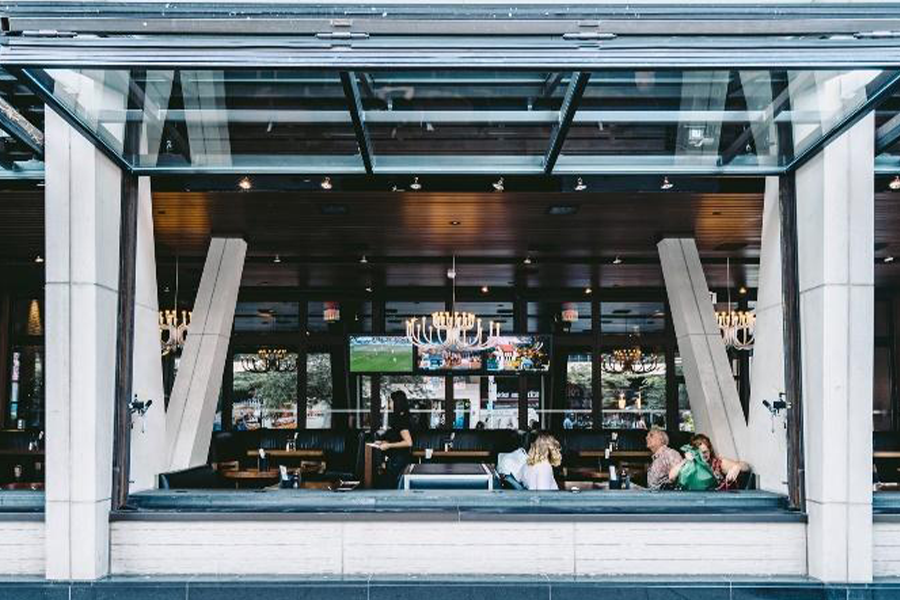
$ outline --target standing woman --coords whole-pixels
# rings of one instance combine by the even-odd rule
[[[386,453],[387,470],[384,483],[385,487],[396,488],[405,468],[411,463],[413,439],[410,432],[411,424],[409,405],[407,397],[403,391],[398,390],[391,393],[391,415],[389,421],[389,428],[385,434],[384,439],[378,443],[379,449]]]

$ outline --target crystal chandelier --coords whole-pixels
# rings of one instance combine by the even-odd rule
[[[728,285],[727,311],[716,311],[716,320],[727,349],[732,348],[739,351],[752,350],[755,339],[755,315],[754,311],[733,310],[730,295],[730,259],[726,258],[726,277]]]
[[[176,255],[174,309],[159,311],[158,320],[160,334],[161,352],[162,356],[176,353],[182,350],[186,341],[192,315],[192,311],[182,310],[179,317],[178,303],[179,281],[179,259]]]
[[[242,355],[241,362],[242,369],[247,372],[256,373],[285,372],[292,372],[296,370],[297,366],[295,357],[291,356],[286,349],[280,348],[275,349],[261,348],[254,354]]]
[[[450,311],[439,311],[420,318],[411,318],[406,321],[407,337],[414,346],[426,351],[479,352],[494,346],[494,339],[500,335],[500,323],[489,321],[487,333],[483,330],[482,321],[474,313],[455,311],[456,272],[454,255],[451,269],[446,273],[452,284],[452,299]]]
[[[622,374],[645,375],[655,372],[660,366],[658,353],[644,353],[641,348],[639,327],[635,326],[633,333],[629,335],[631,346],[624,348],[616,349],[609,353],[604,354],[601,363],[601,371],[611,374]]]

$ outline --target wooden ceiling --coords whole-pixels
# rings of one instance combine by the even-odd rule
[[[260,192],[167,192],[154,193],[154,219],[161,288],[174,280],[174,256],[179,255],[183,285],[194,286],[211,235],[242,235],[250,244],[243,285],[313,288],[416,287],[443,286],[450,255],[459,256],[459,286],[509,287],[517,282],[530,288],[613,287],[663,287],[654,244],[665,234],[695,235],[712,288],[726,286],[724,257],[731,257],[731,285],[756,286],[761,224],[762,194],[756,193],[643,192],[595,193]],[[0,192],[0,274],[6,282],[40,281],[42,265],[33,263],[35,256],[44,254],[42,189]],[[900,193],[876,193],[876,256],[900,255]],[[900,263],[876,264],[876,284],[885,287],[900,287]],[[578,206],[574,215],[554,216],[547,213],[551,206]],[[525,256],[533,258],[531,266],[521,263]],[[622,264],[612,264],[617,255]]]

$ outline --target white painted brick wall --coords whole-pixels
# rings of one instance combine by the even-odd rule
[[[43,522],[31,521],[0,521],[0,575],[43,575],[45,568],[45,547],[44,526]]]
[[[492,574],[496,575],[539,574],[562,576],[626,574],[765,575],[802,575],[806,573],[805,525],[801,523],[689,523],[538,521],[531,522],[360,521],[116,522],[111,525],[112,572],[116,574],[186,574],[399,575]]]

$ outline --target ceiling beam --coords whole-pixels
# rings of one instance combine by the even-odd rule
[[[545,174],[551,174],[560,154],[568,132],[591,74],[587,72],[574,72],[570,81],[560,110],[558,123],[554,127],[551,137],[550,144],[544,158],[543,169]]]
[[[374,155],[370,138],[364,121],[365,115],[355,72],[341,72],[340,76],[352,122],[361,157],[367,174],[373,174],[373,163]]]

